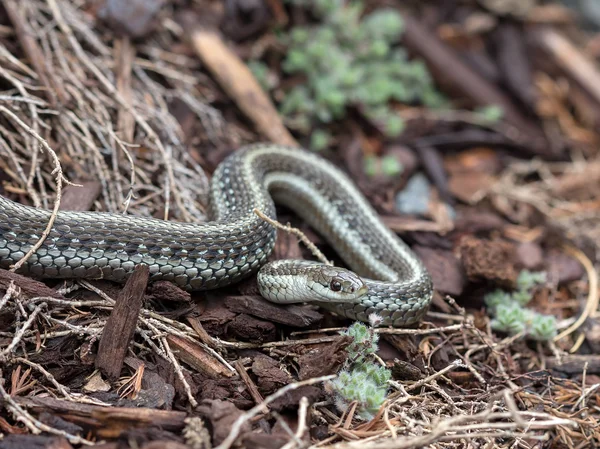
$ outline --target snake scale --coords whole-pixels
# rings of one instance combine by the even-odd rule
[[[269,300],[285,303],[311,301],[348,318],[367,321],[373,312],[384,318],[381,325],[404,326],[418,322],[427,310],[433,291],[431,279],[422,263],[406,245],[386,227],[350,179],[331,163],[305,150],[269,144],[256,144],[240,149],[224,160],[215,171],[210,185],[210,222],[190,224],[114,213],[60,211],[50,233],[40,248],[28,260],[20,272],[38,278],[80,278],[124,281],[137,264],[148,264],[152,280],[169,280],[187,290],[208,290],[231,284],[258,272],[259,290]],[[275,245],[276,229],[255,214],[255,208],[275,219],[275,201],[292,209],[318,231],[333,247],[353,271],[308,261],[277,261],[265,264]],[[22,258],[39,239],[49,220],[50,211],[22,205],[0,196],[0,267],[7,268]]]

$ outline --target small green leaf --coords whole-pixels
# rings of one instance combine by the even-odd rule
[[[396,176],[401,173],[403,169],[402,165],[398,159],[392,155],[387,155],[381,158],[382,172],[387,176],[390,177]]]
[[[311,139],[310,148],[315,151],[321,151],[325,149],[330,144],[331,140],[331,135],[327,131],[323,130],[315,130],[311,135]]]
[[[476,112],[481,118],[484,121],[492,124],[497,123],[503,118],[504,114],[504,110],[500,106],[496,105],[490,105],[477,109]]]

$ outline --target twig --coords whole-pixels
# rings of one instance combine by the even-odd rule
[[[184,375],[181,366],[178,361],[171,349],[166,337],[160,337],[164,348],[165,348],[169,358],[177,375],[183,386],[189,401],[190,405],[194,408],[198,407],[198,403],[191,392],[191,388]]]
[[[300,239],[307,247],[316,258],[323,263],[327,265],[333,265],[315,245],[306,236],[302,231],[289,225],[284,225],[277,221],[272,219],[266,215],[261,211],[255,208],[253,212],[262,219],[273,226],[284,231],[294,235]]]
[[[44,375],[45,378],[49,380],[66,399],[73,401],[73,398],[68,389],[68,388],[61,384],[55,379],[53,375],[40,365],[21,357],[18,357],[11,362],[16,363],[22,363],[27,365],[37,370]]]
[[[29,258],[33,254],[39,249],[50,232],[59,211],[62,186],[63,181],[68,184],[72,184],[64,178],[60,162],[57,155],[51,148],[45,139],[44,139],[11,111],[4,106],[0,106],[0,111],[7,115],[40,143],[42,147],[46,150],[51,157],[55,168],[52,173],[55,175],[56,189],[56,196],[53,209],[48,221],[47,225],[40,238],[20,260],[11,267],[11,271],[17,271]]]
[[[584,253],[578,249],[570,246],[565,246],[564,249],[567,253],[576,258],[584,267],[588,276],[589,288],[588,296],[584,310],[575,322],[561,333],[556,336],[553,340],[555,342],[569,335],[579,328],[584,323],[586,319],[594,313],[598,308],[600,291],[598,289],[599,286],[598,275],[592,263]]]
[[[65,437],[71,444],[78,444],[93,445],[95,443],[86,439],[49,426],[36,419],[18,404],[14,400],[6,391],[3,386],[3,382],[0,380],[0,395],[2,398],[4,405],[17,421],[21,422],[34,434],[39,434],[42,432],[46,432],[51,434]]]
[[[0,352],[0,361],[6,361],[9,355],[19,343],[23,337],[26,331],[30,327],[37,316],[47,305],[46,303],[42,303],[37,306],[29,316],[27,320],[15,334],[10,344]]]

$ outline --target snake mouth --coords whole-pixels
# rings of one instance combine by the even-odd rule
[[[367,285],[363,285],[363,286],[359,288],[356,292],[356,296],[358,300],[367,294],[369,290]]]

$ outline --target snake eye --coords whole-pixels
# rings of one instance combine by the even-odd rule
[[[340,282],[335,280],[332,280],[330,284],[330,289],[335,292],[339,292],[342,288],[342,286]]]

